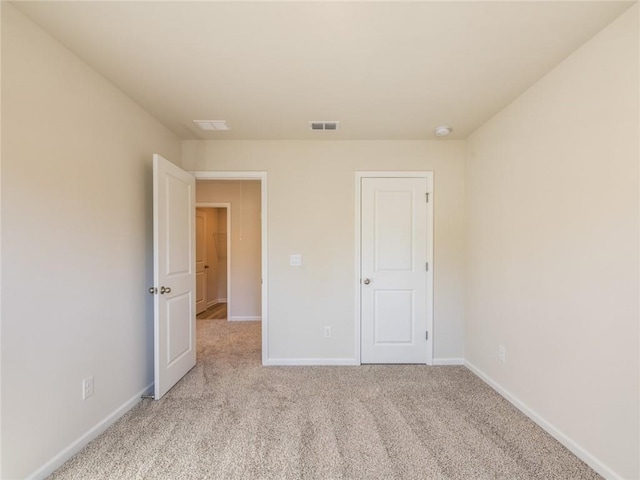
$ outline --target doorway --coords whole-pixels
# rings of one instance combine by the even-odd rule
[[[230,282],[231,262],[230,263],[231,233],[231,203],[196,203],[196,311],[197,319],[212,319],[227,320],[229,309],[228,301],[230,297],[228,290]]]
[[[263,366],[268,364],[268,323],[267,292],[268,287],[267,262],[267,172],[191,172],[196,179],[196,207],[201,208],[220,207],[219,203],[227,203],[228,260],[227,267],[227,322],[242,321],[261,321],[261,353]],[[217,184],[216,192],[234,190],[238,195],[234,201],[227,201],[222,197],[215,197],[203,194],[201,186]],[[249,278],[248,288],[238,288],[239,283]],[[246,248],[252,243],[257,245],[257,249]],[[258,201],[251,204],[251,198]],[[248,222],[252,217],[254,222]]]

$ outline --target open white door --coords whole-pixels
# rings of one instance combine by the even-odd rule
[[[195,292],[195,178],[175,165],[158,155],[153,156],[154,224],[154,375],[155,384],[154,397],[157,401],[180,380],[196,363]]]

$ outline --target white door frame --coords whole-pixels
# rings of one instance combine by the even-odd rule
[[[433,320],[434,291],[433,286],[434,270],[433,245],[434,219],[433,212],[434,192],[433,171],[355,171],[355,226],[356,230],[355,241],[355,276],[354,291],[355,303],[355,359],[357,363],[361,364],[361,268],[361,182],[363,178],[425,178],[427,182],[427,191],[429,195],[429,200],[427,206],[427,260],[429,264],[429,269],[427,273],[427,327],[429,334],[426,363],[428,365],[433,365],[434,347]]]
[[[231,241],[230,237],[231,233],[230,224],[231,226],[231,204],[222,202],[202,202],[200,203],[196,202],[196,208],[225,208],[227,213],[226,220],[226,239],[227,245],[226,249],[227,261],[226,275],[227,281],[226,297],[227,309],[227,321],[230,317],[231,295]]]
[[[267,366],[269,357],[268,352],[268,273],[267,217],[267,171],[191,171],[190,173],[198,180],[259,180],[261,184],[261,274],[262,281],[261,298],[262,307],[261,311],[262,321],[262,364]],[[230,288],[230,280],[227,287]]]

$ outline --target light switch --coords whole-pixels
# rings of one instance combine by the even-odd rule
[[[289,265],[292,266],[302,266],[302,255],[300,254],[291,254],[290,257],[290,261]]]

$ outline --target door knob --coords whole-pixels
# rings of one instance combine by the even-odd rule
[[[170,287],[166,287],[162,286],[160,289],[160,294],[169,293],[171,292],[171,288]]]
[[[366,285],[369,285],[371,283],[371,279],[367,278],[363,279],[362,283]]]
[[[209,267],[209,265],[204,265],[204,269],[208,269]]]
[[[158,291],[158,289],[154,287],[150,287],[148,291],[149,291],[150,294],[156,294]]]

